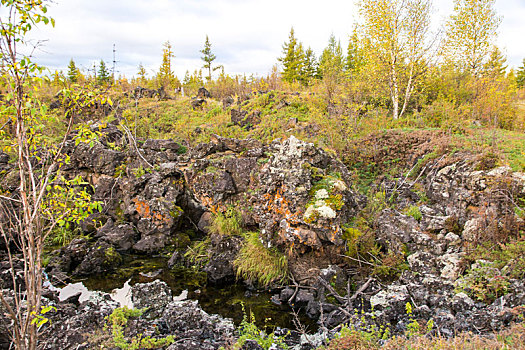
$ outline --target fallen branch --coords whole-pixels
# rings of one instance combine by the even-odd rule
[[[293,273],[290,272],[290,276],[295,287],[295,290],[293,294],[288,300],[288,304],[291,304],[292,300],[294,299],[298,292],[299,288],[299,286],[295,280]]]
[[[318,280],[324,287],[328,289],[331,295],[335,297],[335,298],[339,303],[343,305],[347,303],[346,302],[345,298],[341,297],[328,282],[321,277],[319,275]]]
[[[368,262],[364,260],[358,259],[345,255],[340,255],[341,257],[345,257],[349,259],[357,262],[361,264],[361,263],[376,267],[379,266],[373,263]]]
[[[125,132],[130,142],[134,147],[139,157],[151,168],[153,168],[153,164],[152,166],[143,156],[140,152],[136,143],[136,139],[133,136],[129,130],[125,125],[121,124],[120,124],[122,128]]]
[[[348,299],[348,304],[350,305],[353,301],[357,299],[358,296],[366,290],[369,286],[371,282],[375,280],[374,278],[370,278]]]

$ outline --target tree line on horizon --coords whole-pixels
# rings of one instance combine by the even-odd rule
[[[150,76],[141,62],[135,77],[129,81],[124,77],[115,78],[102,60],[92,76],[84,76],[71,59],[66,76],[66,81],[75,82],[92,79],[100,85],[107,85],[117,81],[126,85],[173,90],[182,88],[190,94],[203,85],[214,89],[217,97],[253,89],[253,84],[262,87],[318,90],[326,96],[327,104],[340,106],[351,113],[361,113],[365,110],[386,109],[393,119],[420,113],[433,114],[438,125],[447,113],[458,119],[472,119],[503,128],[523,128],[523,119],[516,120],[516,100],[525,83],[525,62],[516,70],[507,67],[505,54],[496,46],[497,32],[501,20],[494,8],[495,0],[454,0],[454,11],[444,23],[442,32],[432,32],[431,27],[432,0],[358,0],[359,22],[350,34],[345,48],[333,34],[329,37],[327,47],[318,55],[298,39],[292,26],[287,40],[282,47],[282,53],[271,73],[262,78],[251,76],[229,76],[222,65],[215,65],[216,58],[207,34],[202,52],[202,67],[191,74],[188,70],[181,81],[173,72],[173,50],[169,40],[163,44],[162,62],[157,72]],[[215,79],[212,73],[219,70]]]

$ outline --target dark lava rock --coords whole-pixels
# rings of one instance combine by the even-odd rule
[[[60,100],[58,100],[58,99],[54,101],[49,104],[49,109],[52,110],[60,108],[62,104]]]
[[[97,231],[96,237],[103,241],[107,242],[117,248],[117,250],[123,251],[127,251],[131,249],[138,238],[138,234],[135,230],[132,225],[128,224],[124,224],[116,225],[110,218],[105,225]]]
[[[167,97],[166,90],[165,92],[164,87],[160,87],[158,90],[145,88],[139,86],[139,87],[135,88],[132,93],[133,97],[137,99],[146,98],[144,97],[150,98],[157,97],[162,100],[166,99]]]
[[[232,282],[235,280],[235,272],[233,264],[241,247],[242,240],[240,237],[232,236],[222,236],[217,234],[211,235],[211,249],[210,247],[211,255],[209,261],[203,270],[207,273],[208,280],[210,283],[219,285]]]
[[[192,108],[195,109],[202,108],[204,104],[206,104],[207,103],[205,99],[202,99],[198,98],[196,99],[192,99],[191,104]]]
[[[222,99],[222,104],[224,109],[229,107],[236,101],[230,96],[229,96]]]
[[[55,280],[54,282],[62,283],[67,280],[67,274],[71,273],[83,260],[87,255],[90,250],[90,243],[84,239],[73,239],[67,246],[60,249],[51,258],[46,270],[50,278]]]
[[[255,341],[253,340],[247,340],[240,349],[243,350],[264,350],[264,348]]]
[[[9,161],[9,155],[5,153],[0,151],[0,165],[4,165],[8,163]]]
[[[83,233],[88,234],[95,232],[97,228],[102,226],[107,222],[108,218],[103,214],[97,212],[89,215],[86,219],[81,222],[80,223],[80,227]]]
[[[255,125],[260,124],[261,120],[261,111],[256,111],[249,113],[247,111],[239,109],[232,109],[230,113],[231,115],[231,122],[235,125],[239,125],[239,126],[248,130],[252,129]]]
[[[290,287],[287,287],[282,290],[281,291],[279,297],[282,303],[283,303],[287,304],[290,300],[290,298],[294,295],[295,291],[296,290]]]
[[[147,317],[154,319],[160,317],[166,305],[173,301],[172,292],[168,285],[166,283],[159,280],[148,283],[143,283],[135,284],[131,289],[131,298],[134,308],[141,309],[147,309],[146,312]]]
[[[294,305],[296,305],[302,307],[306,307],[309,303],[314,301],[315,297],[314,297],[313,293],[303,289],[300,289],[296,295],[295,299],[294,300]]]
[[[88,144],[82,142],[75,146],[73,141],[68,141],[66,145],[66,151],[71,155],[71,162],[67,165],[66,170],[73,170],[88,169],[94,171],[95,173],[113,176],[117,167],[121,165],[125,158],[124,153],[114,150],[106,148],[102,143],[95,143],[92,147]]]
[[[80,276],[86,276],[94,274],[100,274],[111,271],[121,264],[122,260],[121,256],[111,244],[103,241],[97,243],[88,250],[87,254],[79,265],[73,270],[73,275]]]
[[[157,281],[149,283],[136,285],[130,288],[135,307],[147,307],[148,311],[138,318],[130,318],[125,327],[125,337],[130,339],[139,335],[148,336],[159,338],[171,335],[178,341],[172,345],[167,349],[176,350],[195,349],[214,350],[227,345],[234,337],[235,326],[232,321],[217,315],[209,315],[201,309],[196,301],[172,301],[170,288],[163,282]],[[45,315],[52,320],[46,326],[48,331],[41,333],[42,349],[90,349],[101,348],[102,343],[111,338],[111,330],[107,328],[107,317],[119,305],[105,293],[96,292],[91,295],[89,300],[79,305],[63,302],[57,305],[57,310]],[[0,331],[0,343],[3,335],[8,333]],[[4,323],[0,321],[0,330]],[[4,313],[0,313],[1,319]]]
[[[197,94],[197,98],[202,99],[210,98],[212,97],[210,93],[206,88],[202,87],[200,87]]]
[[[197,225],[199,230],[206,233],[209,233],[209,229],[207,228],[211,225],[212,221],[213,215],[211,212],[206,212],[202,214],[199,220]]]

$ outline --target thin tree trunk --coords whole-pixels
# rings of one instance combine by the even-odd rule
[[[402,117],[404,113],[405,112],[409,101],[413,90],[412,81],[413,83],[413,74],[414,68],[415,67],[411,66],[409,76],[409,80],[408,80],[405,92],[404,100],[403,104],[399,117]]]
[[[398,119],[399,115],[399,90],[397,78],[397,73],[395,67],[395,62],[394,62],[391,67],[392,85],[391,93],[391,97],[393,105],[393,119]]]

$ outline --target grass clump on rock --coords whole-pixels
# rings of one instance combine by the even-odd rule
[[[230,206],[224,213],[218,211],[213,217],[211,224],[208,228],[211,234],[215,234],[224,235],[242,235],[242,219],[240,213],[236,210]]]
[[[273,283],[284,283],[288,276],[288,262],[286,257],[275,248],[266,248],[260,240],[257,232],[247,232],[243,234],[245,241],[234,263],[238,277],[248,280],[257,281],[260,286],[266,287]]]

